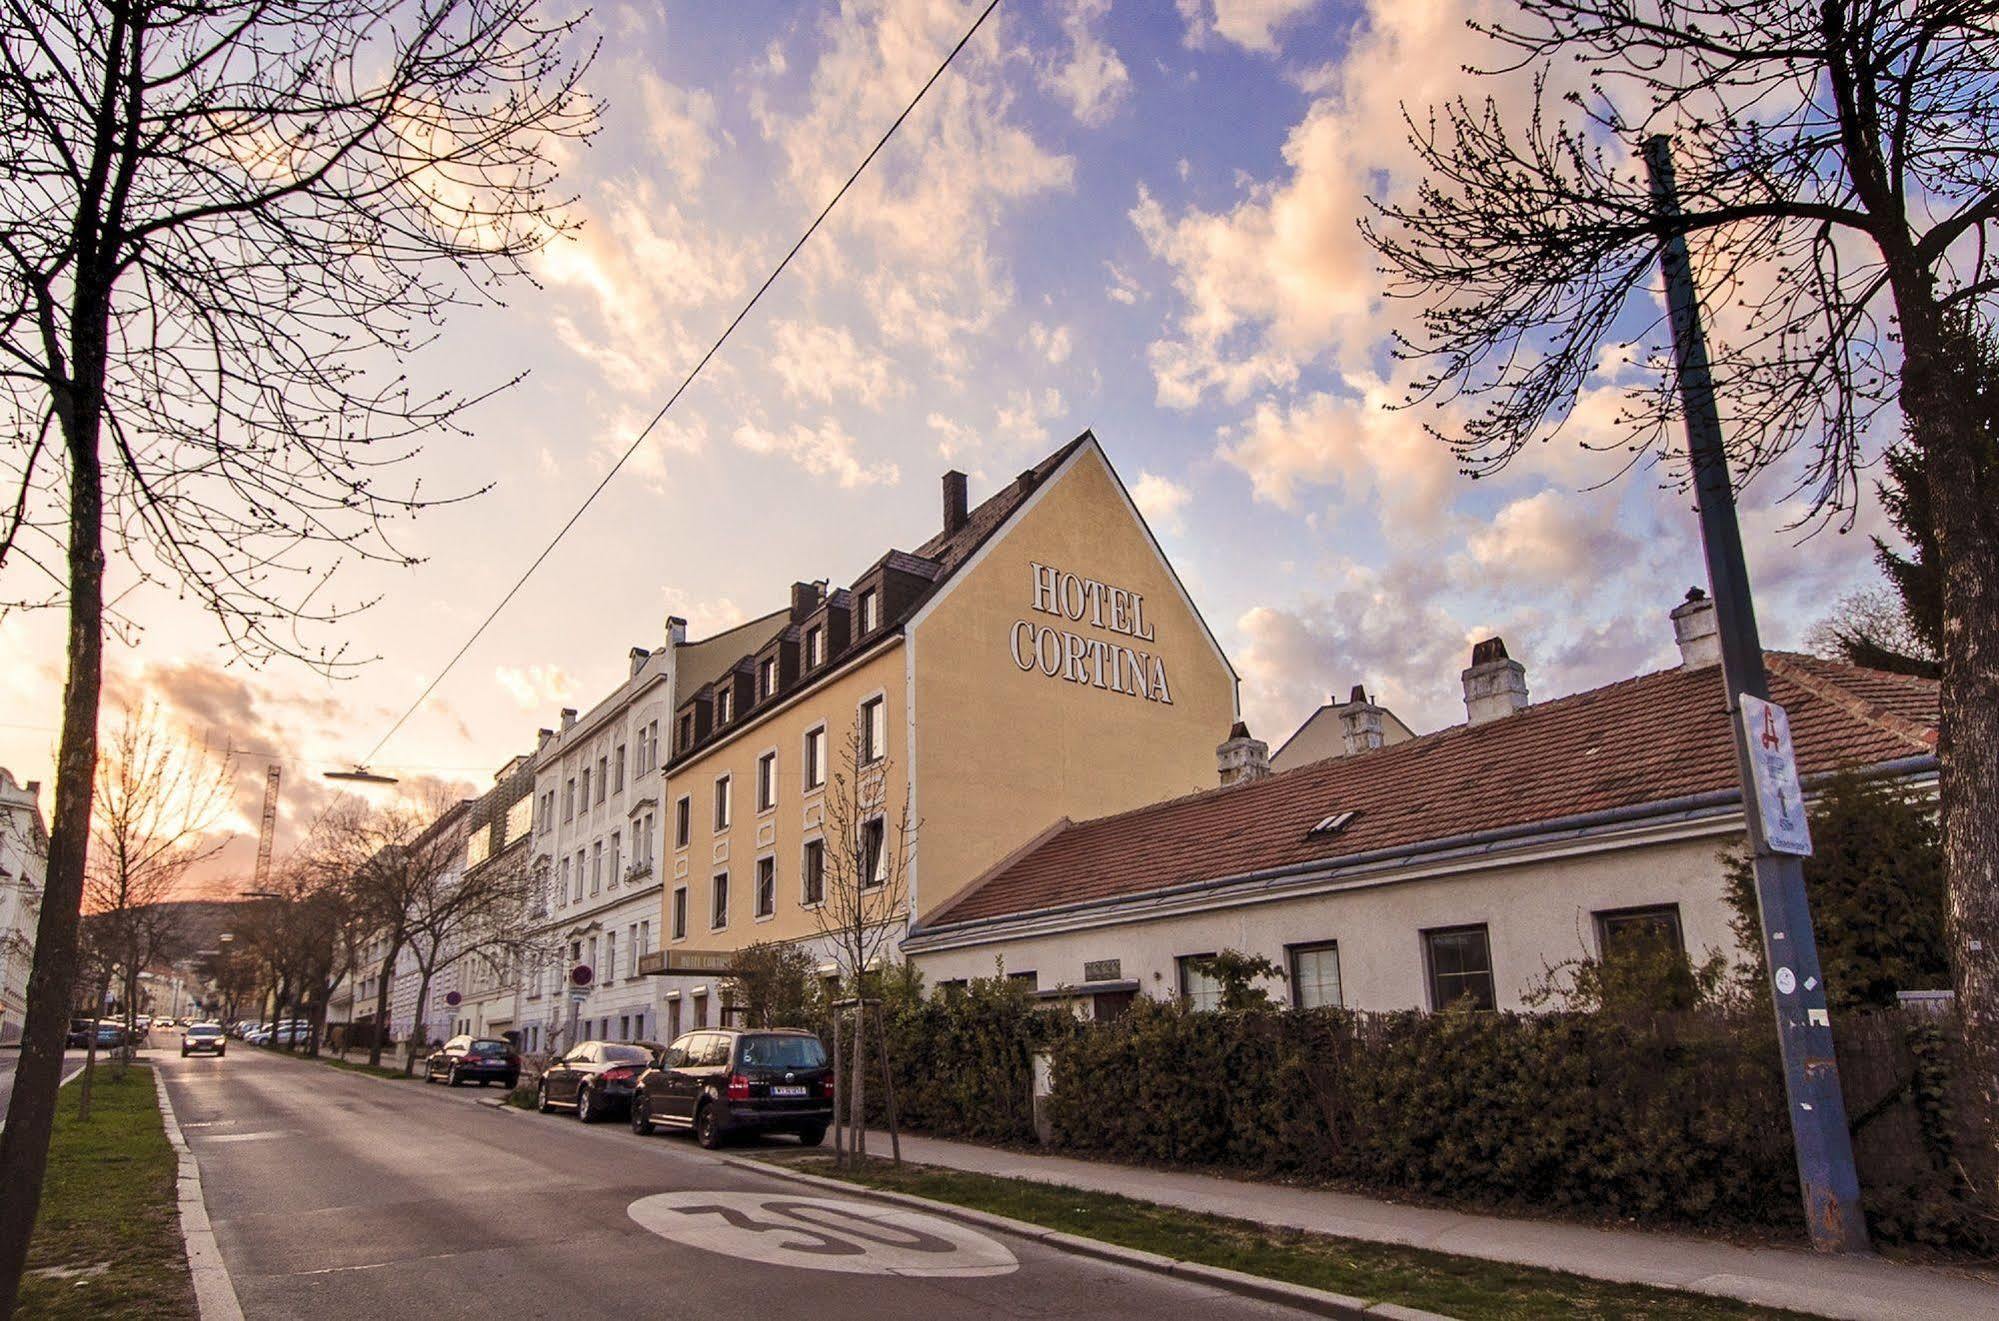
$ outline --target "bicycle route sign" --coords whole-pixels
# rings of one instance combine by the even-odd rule
[[[997,1241],[950,1220],[899,1207],[787,1194],[713,1191],[681,1191],[650,1195],[629,1205],[627,1214],[642,1227],[670,1241],[758,1263],[849,1273],[926,1278],[964,1278],[1008,1274],[1019,1268],[1013,1252]]]

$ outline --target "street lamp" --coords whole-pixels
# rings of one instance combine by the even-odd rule
[[[330,780],[375,785],[386,785],[399,783],[397,777],[376,772],[359,763],[348,770],[324,772],[324,778]]]

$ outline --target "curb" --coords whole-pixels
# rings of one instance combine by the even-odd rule
[[[165,1133],[178,1158],[178,1218],[201,1321],[243,1321],[244,1316],[230,1275],[220,1251],[206,1209],[197,1162],[179,1126],[169,1098],[162,1071],[155,1065],[152,1069]]]
[[[748,1157],[718,1156],[720,1163],[845,1194],[909,1207],[959,1222],[1027,1238],[1066,1253],[1205,1284],[1227,1292],[1347,1321],[1456,1321],[1450,1317],[1388,1302],[1372,1303],[1368,1300],[1113,1244],[968,1207],[798,1171],[781,1164]]]

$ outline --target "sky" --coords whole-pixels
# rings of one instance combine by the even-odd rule
[[[1460,674],[1475,639],[1502,634],[1538,701],[1674,662],[1668,610],[1705,577],[1690,498],[1654,469],[1629,472],[1583,443],[1608,433],[1613,372],[1559,439],[1474,484],[1424,426],[1435,413],[1387,408],[1407,374],[1388,349],[1409,308],[1384,301],[1376,260],[1357,230],[1369,196],[1397,195],[1414,180],[1401,114],[1458,95],[1519,94],[1461,71],[1481,53],[1464,20],[1495,0],[1006,0],[788,273],[497,623],[375,760],[380,770],[477,792],[565,706],[589,707],[625,676],[628,648],[658,646],[674,613],[699,636],[781,605],[792,580],[849,580],[890,545],[911,549],[936,530],[941,472],[965,469],[975,501],[1086,427],[1098,436],[1240,674],[1245,720],[1275,747],[1326,697],[1361,684],[1419,731],[1462,720]],[[267,763],[283,765],[279,850],[327,803],[325,772],[365,756],[586,494],[982,7],[967,0],[599,4],[581,37],[603,41],[587,85],[603,107],[603,134],[564,156],[579,231],[541,255],[501,306],[459,311],[408,368],[413,377],[468,390],[527,374],[421,455],[425,480],[489,493],[427,513],[402,535],[422,563],[362,577],[383,599],[340,634],[369,664],[336,681],[286,661],[250,668],[224,650],[217,624],[163,592],[121,602],[132,623],[111,645],[107,706],[150,700],[214,749],[236,749],[239,837],[203,875],[218,890],[248,871]],[[1743,523],[1766,644],[1793,646],[1838,596],[1871,580],[1869,506],[1848,533],[1799,529],[1779,472],[1744,491]],[[63,620],[46,611],[0,619],[0,766],[48,783],[60,701]]]

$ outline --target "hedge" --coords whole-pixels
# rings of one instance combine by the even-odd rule
[[[1463,1206],[1613,1218],[1660,1226],[1797,1231],[1801,1212],[1774,1029],[1767,1012],[1363,1014],[1345,1010],[1197,1012],[1141,997],[1118,1021],[1083,1023],[997,978],[950,997],[893,997],[884,1009],[901,1119],[911,1130],[987,1142],[1032,1143],[1032,1056],[1049,1051],[1055,1076],[1050,1109],[1054,1148],[1116,1160],[1201,1168],[1243,1176],[1325,1182],[1394,1195],[1415,1194]],[[1990,1171],[1972,1154],[1953,1020],[1891,1012],[1838,1019],[1842,1069],[1869,1219],[1880,1242],[1914,1242],[1989,1255],[1999,1250],[1999,1212],[1976,1190],[1991,1187]]]

